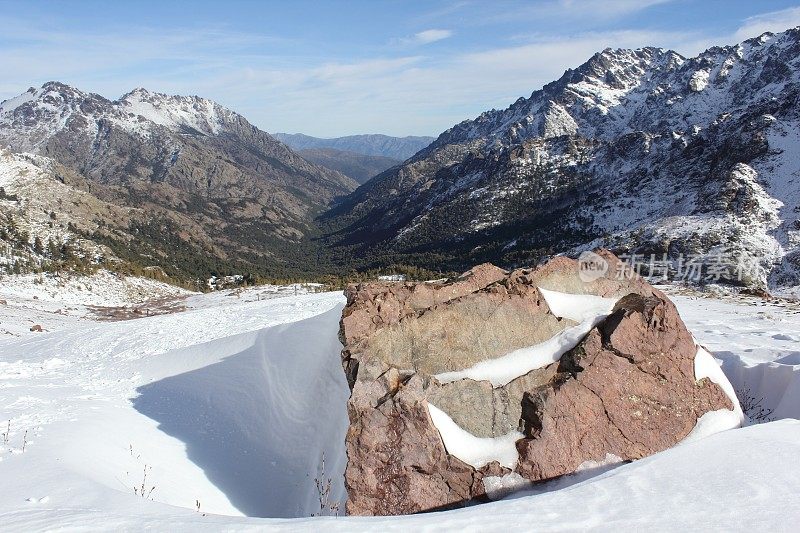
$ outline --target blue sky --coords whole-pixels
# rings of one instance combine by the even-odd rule
[[[195,94],[210,98],[241,113],[264,131],[301,132],[322,137],[377,132],[395,135],[435,135],[456,123],[491,108],[501,108],[530,93],[605,47],[662,46],[691,56],[713,45],[733,43],[759,34],[800,25],[800,2],[720,0],[549,0],[520,2],[498,0],[398,1],[165,1],[0,1],[0,101],[52,79],[114,99],[136,86],[173,94]]]

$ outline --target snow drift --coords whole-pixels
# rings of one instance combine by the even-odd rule
[[[340,344],[336,335],[342,302],[341,294],[304,295],[263,300],[260,289],[251,289],[232,299],[223,292],[193,297],[186,304],[195,310],[101,325],[83,319],[67,329],[20,339],[0,340],[0,432],[9,433],[7,445],[0,437],[0,477],[18,481],[0,492],[0,512],[47,502],[69,509],[162,504],[217,515],[295,517],[321,513],[314,478],[322,478],[321,463],[325,456],[325,479],[331,478],[331,501],[341,501],[345,496],[341,479],[345,460],[343,445],[347,424],[346,401],[349,392],[340,367]],[[145,498],[137,493],[145,485]]]
[[[188,459],[201,467],[210,481],[224,492],[234,506],[247,516],[298,517],[321,513],[315,479],[332,481],[332,500],[339,503],[346,498],[343,481],[345,463],[344,439],[348,424],[345,406],[350,393],[338,360],[341,347],[336,335],[341,305],[321,315],[297,322],[272,327],[258,332],[251,346],[216,363],[139,387],[133,403],[136,410],[159,423],[159,429],[185,443]],[[207,349],[202,345],[191,348],[190,352]],[[325,472],[321,472],[324,453]]]

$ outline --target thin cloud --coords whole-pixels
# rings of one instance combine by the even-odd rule
[[[647,9],[653,6],[670,2],[674,0],[607,0],[603,1],[591,0],[558,0],[557,5],[564,11],[595,17],[599,16],[604,18],[617,17],[634,13]]]
[[[63,55],[56,53],[65,40],[38,48],[34,59],[29,53],[17,56],[0,54],[0,68],[14,73],[20,88],[7,96],[18,94],[29,85],[54,78],[113,98],[137,86],[173,94],[199,94],[237,111],[266,131],[302,131],[313,135],[333,136],[357,132],[381,131],[391,134],[435,134],[490,107],[504,107],[561,75],[565,69],[577,66],[604,47],[678,46],[690,39],[689,35],[635,31],[575,34],[559,38],[542,36],[535,41],[519,45],[437,57],[414,55],[346,61],[332,61],[321,58],[305,58],[304,62],[286,61],[285,57],[250,55],[248,41],[243,51],[231,46],[219,54],[203,49],[200,59],[191,60],[193,45],[184,33],[165,42],[148,33],[149,46],[135,37],[109,44],[113,54],[104,54],[95,45]],[[160,61],[167,53],[169,71],[142,71],[128,67],[147,61]],[[86,64],[54,63],[79,56]],[[126,60],[112,67],[108,64],[127,51]],[[228,40],[236,42],[240,38],[233,34]],[[36,69],[23,71],[25,64]]]
[[[458,54],[444,47],[422,51],[412,48],[453,37],[442,21],[423,25],[429,29],[408,37],[409,49],[381,48],[381,54],[362,57],[334,57],[275,39],[266,46],[265,37],[225,29],[177,28],[165,35],[147,28],[122,34],[106,29],[95,32],[41,31],[16,21],[3,36],[11,42],[0,49],[0,71],[8,74],[0,83],[0,100],[19,94],[29,86],[55,79],[113,98],[137,86],[172,94],[196,94],[213,99],[245,116],[257,126],[268,131],[302,131],[308,134],[326,136],[379,131],[391,134],[436,134],[491,107],[503,108],[560,76],[568,68],[576,67],[602,48],[657,46],[674,49],[685,55],[694,55],[712,44],[729,44],[740,39],[731,35],[711,35],[695,32],[661,32],[649,30],[612,30],[591,32],[575,27],[571,33],[528,35],[522,40],[469,48]],[[797,24],[800,8],[759,15],[742,21],[737,34],[745,38]],[[625,1],[611,0],[607,7],[617,14],[666,0]],[[605,4],[580,0],[561,2],[552,0],[545,5],[575,12]]]
[[[674,2],[675,0],[549,0],[538,2],[531,2],[522,6],[511,6],[507,9],[498,9],[494,3],[488,3],[473,8],[479,10],[480,16],[472,18],[467,24],[474,26],[478,26],[524,20],[541,25],[556,24],[560,25],[567,24],[594,25],[598,22],[608,23],[641,12],[658,5]]]
[[[751,17],[744,20],[742,25],[738,28],[735,34],[736,40],[741,41],[749,38],[756,37],[766,32],[778,33],[790,28],[800,26],[800,7],[793,7],[777,11],[769,12]]]
[[[450,38],[453,34],[452,30],[440,29],[430,29],[416,33],[412,36],[400,39],[399,42],[404,45],[424,45]]]
[[[256,86],[266,96],[259,107],[244,107],[240,109],[266,128],[279,129],[288,123],[293,130],[331,137],[346,132],[382,130],[391,134],[436,133],[492,107],[502,108],[557,78],[567,69],[581,64],[597,51],[609,46],[638,47],[649,45],[682,48],[696,36],[688,34],[635,31],[614,32],[579,34],[559,39],[544,40],[519,46],[492,49],[452,56],[445,60],[432,61],[423,57],[410,57],[395,63],[366,62],[327,66],[322,74],[319,68],[298,69],[288,73],[262,73],[240,89],[245,92]],[[226,97],[248,103],[252,95],[231,92],[229,81],[225,81],[213,89],[214,93],[228,89]]]

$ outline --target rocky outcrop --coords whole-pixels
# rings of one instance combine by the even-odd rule
[[[694,359],[697,349],[692,337],[683,324],[673,304],[665,298],[632,293],[620,299],[611,315],[597,327],[576,347],[561,358],[554,379],[543,387],[526,392],[522,404],[526,438],[517,443],[520,456],[518,473],[531,480],[547,479],[575,471],[580,464],[588,460],[600,461],[609,453],[624,460],[638,459],[673,446],[693,429],[697,421],[704,413],[733,406],[720,388],[706,379],[696,383],[694,375]]]
[[[674,445],[691,432],[699,418],[706,412],[733,407],[721,388],[707,380],[695,381],[694,360],[697,348],[669,298],[624,268],[613,254],[601,250],[599,257],[609,266],[604,275],[585,281],[575,260],[559,257],[538,268],[507,272],[486,263],[449,282],[417,283],[368,283],[349,286],[340,330],[343,364],[352,392],[348,405],[350,425],[346,440],[348,463],[345,476],[348,493],[347,514],[370,515],[402,514],[454,507],[486,496],[485,477],[515,473],[535,482],[573,472],[585,461],[601,461],[611,454],[622,460],[636,460]],[[564,354],[499,382],[479,375],[494,366],[508,367],[511,355],[522,353],[522,361],[538,356],[551,344]],[[591,307],[609,305],[598,317],[575,308],[582,302]],[[469,441],[466,454],[452,432]],[[473,369],[473,379],[460,377],[463,370]],[[436,419],[450,418],[447,428],[432,419]],[[477,457],[471,448],[486,448]],[[516,460],[507,461],[509,447]]]

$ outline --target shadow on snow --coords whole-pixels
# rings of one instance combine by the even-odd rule
[[[159,423],[159,429],[185,443],[189,459],[203,469],[209,480],[224,493],[232,504],[245,515],[263,517],[298,517],[320,512],[314,483],[324,451],[327,476],[334,478],[333,497],[344,500],[343,473],[346,461],[344,439],[348,424],[346,406],[349,390],[341,368],[339,354],[341,347],[337,335],[341,306],[321,315],[293,323],[271,327],[250,335],[255,339],[252,345],[213,364],[138,387],[133,404],[136,410]],[[225,352],[227,338],[191,348],[194,353]]]

